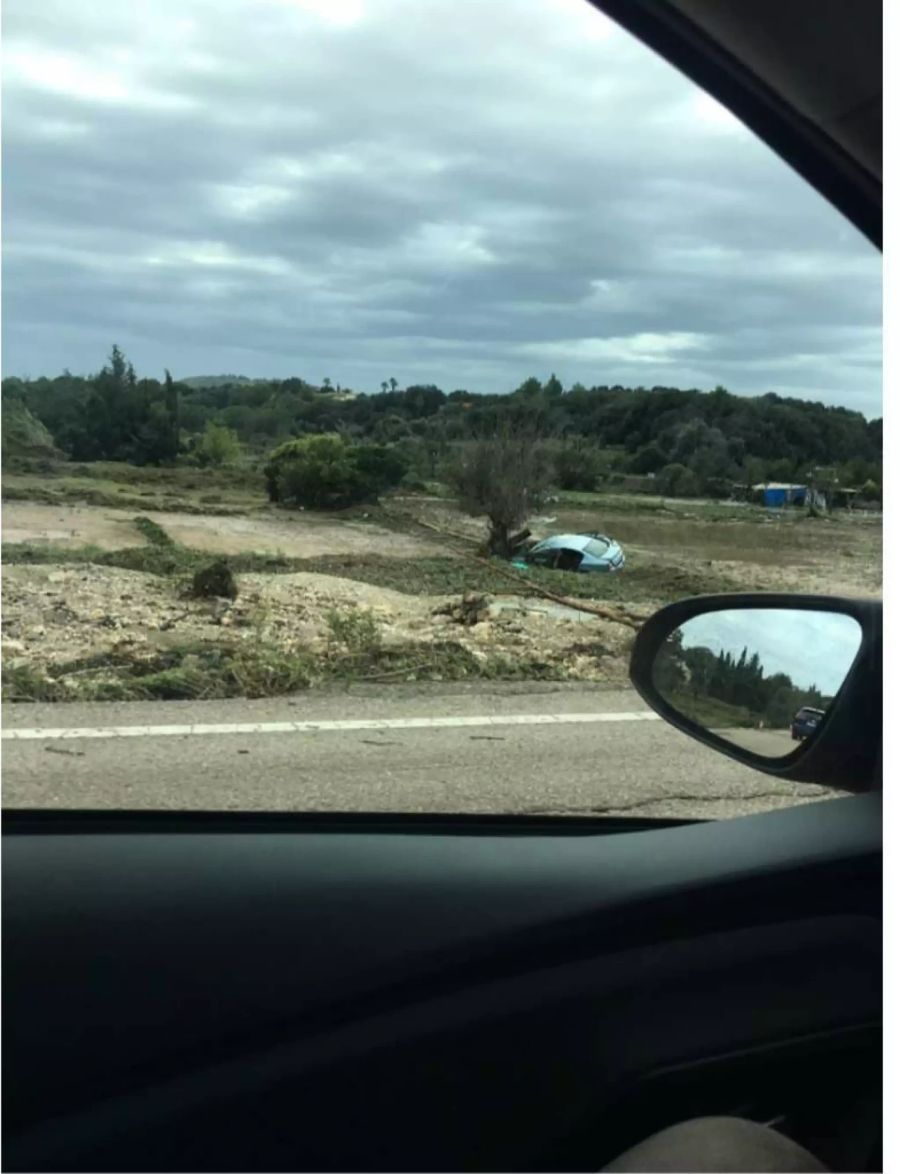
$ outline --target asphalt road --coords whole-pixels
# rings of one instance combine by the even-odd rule
[[[708,818],[730,817],[824,797],[821,788],[786,783],[742,766],[693,741],[652,715],[633,692],[586,686],[476,684],[465,686],[404,686],[253,701],[45,705],[12,705],[3,707],[3,799],[4,807],[155,808],[622,814]]]

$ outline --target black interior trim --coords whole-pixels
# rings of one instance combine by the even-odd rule
[[[642,817],[617,817],[575,812],[559,815],[492,813],[441,813],[298,811],[179,810],[5,808],[1,819],[5,835],[78,835],[104,832],[125,835],[142,835],[147,833],[186,834],[225,832],[260,834],[279,832],[335,832],[365,834],[375,831],[390,835],[475,836],[534,836],[538,835],[589,836],[623,834],[703,824],[709,820]]]
[[[882,188],[881,179],[868,173],[835,141],[789,105],[698,26],[663,0],[589,0],[593,5],[648,46],[720,102],[833,205],[880,251],[883,237]]]
[[[391,1162],[435,1169],[424,1122],[442,1109],[431,1081],[462,1080],[455,1094],[479,1118],[454,1141],[451,1168],[504,1168],[498,1150],[500,1121],[488,1112],[498,1096],[536,1118],[525,1133],[504,1135],[515,1164],[584,1125],[587,1094],[612,1096],[659,1067],[870,1022],[880,1013],[881,812],[879,796],[863,794],[727,821],[614,835],[392,835],[380,830],[275,831],[247,836],[236,830],[86,831],[58,834],[67,817],[53,812],[51,835],[41,834],[39,814],[4,841],[6,959],[4,1060],[17,1079],[5,1086],[6,1169],[55,1169],[77,1134],[80,1157],[65,1169],[113,1169],[145,1152],[157,1154],[157,1169],[174,1169],[178,1145],[199,1147],[205,1127],[196,1114],[212,1114],[205,1153],[219,1170],[227,1154],[254,1145],[269,1169],[327,1168],[328,1152],[343,1155],[337,1168],[386,1168],[352,1151],[352,1136],[330,1151],[322,1117],[339,1105],[348,1078],[367,1087],[350,1098],[356,1115],[370,1112],[369,1085],[397,1089],[411,1102],[416,1145],[383,1137],[385,1118],[365,1118]],[[304,1154],[260,1134],[297,1114],[302,1084]],[[494,1089],[493,1067],[505,1058],[529,1073]],[[594,1091],[544,1086],[561,1063],[568,1081],[589,1076]],[[546,1117],[516,1097],[545,1101]]]

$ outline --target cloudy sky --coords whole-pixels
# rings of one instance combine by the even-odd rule
[[[756,651],[767,674],[784,673],[800,688],[816,687],[825,694],[835,694],[843,683],[861,645],[862,635],[860,624],[852,617],[834,613],[773,609],[748,609],[711,612],[688,621],[681,628],[684,647],[705,646],[716,652],[728,652],[737,659],[745,647],[749,656]]]
[[[837,213],[710,99],[581,0],[91,0],[4,0],[4,375],[95,371],[116,340],[142,373],[292,375],[373,391],[386,378],[480,391],[507,391],[532,374],[584,382],[776,391],[880,413],[880,257]]]

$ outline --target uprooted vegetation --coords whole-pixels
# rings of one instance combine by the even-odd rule
[[[122,699],[157,697],[265,696],[294,691],[314,683],[344,679],[453,680],[477,678],[622,679],[632,627],[573,612],[561,619],[528,595],[528,583],[510,583],[499,568],[450,557],[417,562],[373,556],[344,567],[341,561],[246,555],[212,563],[208,554],[179,546],[157,529],[144,527],[149,545],[120,551],[20,546],[5,547],[4,697],[11,700]],[[458,593],[480,589],[485,611],[476,624],[462,623],[449,605]],[[589,654],[567,651],[585,622],[603,636]],[[238,599],[217,580],[224,567],[240,579]],[[209,593],[196,592],[197,577],[217,579]]]
[[[152,634],[140,634],[124,613],[80,616],[68,605],[56,603],[57,618],[68,627],[68,636],[38,657],[6,656],[3,668],[3,698],[10,701],[97,701],[256,698],[291,694],[315,685],[367,681],[454,681],[480,679],[566,679],[583,675],[564,660],[564,648],[553,654],[535,647],[515,647],[494,638],[487,623],[477,638],[455,638],[447,623],[429,624],[427,608],[405,626],[384,604],[376,612],[351,605],[321,606],[326,600],[310,602],[300,623],[293,624],[257,594],[247,608],[240,611],[221,599],[213,610],[174,612],[174,600]],[[83,654],[72,656],[69,650],[80,643],[74,625],[81,619],[105,634],[104,648],[96,650],[96,638],[88,637]],[[583,666],[613,653],[597,646],[582,660]],[[7,654],[24,651],[24,640],[9,638]],[[33,640],[41,634],[33,628],[22,634]],[[204,635],[204,625],[216,635]]]
[[[237,582],[227,560],[219,559],[198,569],[193,576],[191,587],[191,594],[197,598],[207,598],[236,599],[238,594]]]
[[[29,665],[14,665],[3,669],[3,699],[16,702],[170,700],[211,700],[235,697],[260,698],[293,694],[316,685],[345,682],[448,681],[483,679],[565,679],[562,670],[542,661],[516,661],[498,654],[479,660],[460,643],[448,640],[422,647],[416,646],[351,651],[338,648],[316,655],[304,650],[286,651],[270,646],[236,647],[232,645],[190,644],[143,656],[120,652],[109,652],[38,669]]]

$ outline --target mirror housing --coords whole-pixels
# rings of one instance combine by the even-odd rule
[[[654,614],[638,632],[631,656],[630,679],[642,699],[665,720],[692,737],[742,763],[776,777],[857,792],[881,789],[882,707],[882,602],[810,595],[736,593],[695,597],[666,606]],[[775,758],[756,753],[704,727],[674,707],[661,693],[653,677],[659,653],[670,636],[690,620],[717,612],[752,609],[827,613],[852,617],[860,626],[861,638],[857,654],[815,737],[807,739],[784,756]]]

